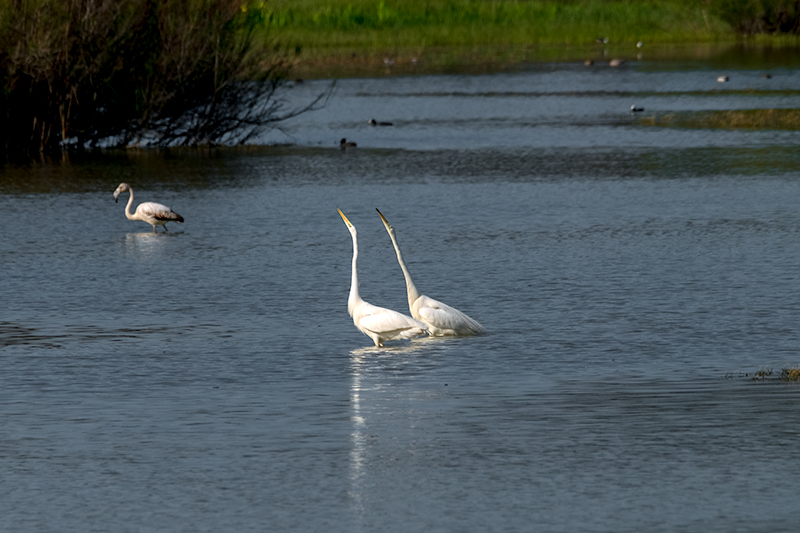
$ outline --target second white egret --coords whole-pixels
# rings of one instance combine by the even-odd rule
[[[405,277],[409,306],[411,314],[414,318],[425,323],[433,336],[476,335],[487,331],[482,325],[464,313],[435,299],[420,294],[412,280],[408,269],[404,262],[396,237],[394,229],[380,211],[376,208],[391,239],[394,246],[399,264]]]

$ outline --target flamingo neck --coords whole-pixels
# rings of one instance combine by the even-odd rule
[[[133,189],[129,189],[129,199],[126,206],[125,211],[126,218],[130,220],[137,220],[137,219],[134,214],[132,214],[130,210],[134,199]]]

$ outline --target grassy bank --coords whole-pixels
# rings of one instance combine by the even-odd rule
[[[355,57],[367,62],[390,56],[409,60],[422,54],[473,50],[477,53],[488,48],[493,55],[499,50],[530,48],[551,49],[569,47],[580,49],[589,46],[634,46],[639,41],[652,44],[707,43],[736,39],[731,27],[703,3],[684,0],[660,0],[652,1],[618,0],[527,1],[511,0],[384,0],[379,2],[363,0],[274,0],[263,5],[271,16],[271,34],[285,46],[298,52],[301,63],[321,65],[332,62],[345,62]],[[607,43],[598,43],[598,38],[607,39]]]

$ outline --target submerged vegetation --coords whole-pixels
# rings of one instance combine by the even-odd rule
[[[710,129],[759,129],[800,130],[800,109],[749,109],[747,110],[728,110],[693,112],[672,113],[642,117],[638,120],[640,124],[646,126],[674,127]]]
[[[770,368],[763,368],[753,372],[741,372],[737,373],[737,376],[747,378],[754,381],[763,381],[774,380],[795,382],[800,380],[800,367],[785,367],[777,371]],[[727,378],[733,378],[735,374],[728,374]]]

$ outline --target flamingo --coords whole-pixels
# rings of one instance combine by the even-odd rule
[[[128,191],[130,194],[125,210],[126,217],[130,220],[138,220],[146,222],[152,225],[153,229],[153,233],[156,233],[156,225],[162,225],[166,233],[166,223],[172,221],[180,223],[184,223],[184,218],[180,215],[176,213],[170,208],[161,204],[150,202],[146,202],[139,205],[133,215],[130,210],[134,197],[133,189],[126,183],[121,183],[114,192],[115,203],[118,202],[118,198],[121,193]]]

